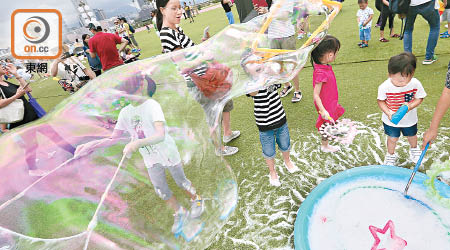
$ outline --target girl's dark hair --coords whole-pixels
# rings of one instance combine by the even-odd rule
[[[156,14],[157,25],[158,31],[160,31],[162,27],[163,21],[163,16],[161,11],[160,8],[162,8],[166,7],[166,6],[169,1],[170,0],[156,0],[157,13]]]
[[[402,76],[409,76],[415,73],[417,59],[416,58],[412,53],[408,52],[403,52],[395,56],[391,57],[388,63],[388,73],[391,74],[401,73]]]
[[[88,44],[85,40],[88,35],[89,34],[83,34],[82,37],[82,41],[84,46],[89,47]]]
[[[335,37],[330,35],[326,35],[323,39],[317,46],[317,47],[312,50],[311,55],[311,63],[314,67],[314,63],[317,64],[321,64],[320,59],[327,53],[331,52],[336,53],[340,48],[340,41]]]

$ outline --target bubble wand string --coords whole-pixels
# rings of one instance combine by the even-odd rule
[[[105,200],[112,185],[118,173],[122,166],[126,156],[126,154],[123,154],[122,158],[112,178],[101,197],[101,199],[93,216],[92,219],[89,224],[87,229],[88,233],[86,240],[85,245],[83,249],[85,250],[87,249],[92,232],[95,228],[97,224],[97,219],[98,213],[103,204],[104,200]]]
[[[429,143],[427,143],[424,150],[423,150],[419,159],[416,164],[414,169],[408,182],[405,188],[404,192],[404,196],[407,196],[407,193],[409,188],[412,181],[415,176],[415,175],[419,168],[427,150],[429,146]]]

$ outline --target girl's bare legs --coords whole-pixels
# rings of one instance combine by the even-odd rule
[[[294,167],[294,166],[290,159],[290,151],[284,151],[286,152],[282,152],[282,154],[284,161],[286,165],[289,169],[293,169]]]
[[[278,179],[278,175],[277,174],[274,165],[275,167],[275,161],[272,157],[271,159],[266,158],[265,160],[268,166],[270,174],[271,179]]]

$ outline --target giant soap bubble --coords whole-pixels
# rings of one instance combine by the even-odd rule
[[[107,72],[89,83],[79,91],[56,106],[53,111],[37,121],[3,135],[0,140],[0,158],[2,174],[0,196],[0,246],[21,249],[94,249],[203,248],[209,245],[237,206],[237,187],[231,166],[215,154],[215,147],[219,146],[221,110],[227,101],[270,84],[286,82],[295,76],[307,61],[308,54],[327,32],[328,25],[340,9],[340,4],[331,2],[282,0],[277,3],[268,14],[256,18],[245,24],[229,26],[207,41],[197,46],[118,67]],[[308,16],[315,16],[322,21],[310,21],[317,28],[300,49],[293,51],[267,49],[269,40],[264,33],[273,18],[301,22]],[[280,6],[288,3],[294,4],[294,14],[285,15],[278,11]],[[195,74],[198,66],[206,67],[206,77]],[[133,154],[123,155],[124,146],[137,150]],[[175,223],[173,214],[177,211],[185,216]],[[199,194],[203,199],[204,209],[194,199]],[[202,96],[205,103],[199,102],[198,95]],[[42,176],[29,175],[41,171]],[[192,88],[197,89],[193,96]]]

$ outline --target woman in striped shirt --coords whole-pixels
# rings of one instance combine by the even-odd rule
[[[191,47],[195,45],[193,41],[187,36],[179,26],[182,14],[182,9],[179,0],[156,0],[157,10],[157,27],[160,32],[160,37],[163,53],[169,53],[177,50]],[[185,73],[183,75],[186,81],[189,91],[196,101],[200,103],[206,114],[208,124],[211,128],[215,127],[217,111],[216,109],[217,100],[206,97],[198,88],[191,79],[190,75]],[[224,133],[223,140],[225,144],[236,138],[240,135],[240,131],[232,131],[230,121],[230,112],[233,108],[233,103],[230,99],[223,108],[222,123]],[[191,70],[190,69],[190,74],[194,74],[201,77],[203,75],[208,73],[208,68],[206,63],[202,62]],[[237,153],[238,147],[222,146],[220,150],[216,150],[216,155],[231,155]],[[200,52],[183,56],[185,57],[180,59],[186,61],[191,65],[193,61],[197,61],[205,56]],[[217,149],[218,147],[218,142],[214,142]],[[231,74],[227,78],[231,78]]]

